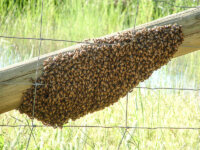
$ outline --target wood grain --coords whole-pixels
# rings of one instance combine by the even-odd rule
[[[6,112],[16,108],[21,104],[21,98],[22,94],[26,89],[30,87],[31,81],[30,83],[30,78],[35,78],[37,62],[38,64],[38,75],[41,75],[42,64],[45,59],[51,56],[57,55],[59,53],[63,53],[67,51],[72,51],[80,47],[81,43],[77,45],[73,46],[63,49],[50,53],[41,56],[38,62],[38,58],[34,58],[28,61],[22,62],[0,69],[0,113]],[[171,15],[151,22],[141,25],[140,25],[135,28],[136,30],[144,28],[144,27],[149,28],[156,26],[163,25],[172,24],[176,23],[182,25],[184,36],[184,43],[180,46],[178,51],[174,57],[178,57],[195,51],[200,50],[200,8],[193,8],[180,13]],[[108,37],[118,34],[113,32],[113,34],[105,36],[103,37]],[[134,30],[131,28],[120,32],[124,32],[130,30]]]

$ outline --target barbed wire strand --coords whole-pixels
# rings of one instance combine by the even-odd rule
[[[30,132],[26,148],[26,150],[28,150],[28,149],[32,135],[33,137],[34,135],[33,136],[34,132],[33,134],[34,126],[34,122],[35,106],[35,102],[37,94],[37,86],[36,82],[37,84],[38,69],[39,67],[40,53],[42,45],[42,40],[40,40],[40,44],[39,47],[38,51],[39,55],[38,53],[38,58],[36,67],[35,78],[35,82],[34,97],[33,104],[32,119],[32,123],[31,121],[32,127],[31,132]],[[42,38],[42,33],[43,17],[43,0],[42,0],[41,9],[40,28],[40,39]]]
[[[125,126],[93,126],[85,125],[87,126],[73,125],[67,125],[62,127],[65,128],[70,128],[68,127],[74,128],[78,128],[82,127],[87,128],[104,128],[108,129],[113,128],[121,128],[125,129],[125,131],[120,142],[118,146],[118,150],[119,149],[127,131],[129,130],[127,129],[134,129],[153,130],[161,129],[176,130],[200,130],[200,127],[172,127],[168,126],[148,127],[136,127],[128,126],[127,119],[128,115],[127,110],[128,112],[128,95],[127,93],[126,110],[126,119]],[[42,43],[43,40],[54,41],[67,42],[83,44],[93,44],[102,45],[97,43],[84,42],[68,40],[50,39],[46,38],[42,38],[42,25],[43,5],[43,0],[42,1],[41,17],[40,34],[40,38],[34,38],[18,37],[4,36],[0,36],[0,38],[12,38],[17,39],[36,40],[40,40],[39,54],[38,59],[36,70],[36,77],[37,79],[38,71],[38,64],[40,57],[40,51]],[[37,83],[35,80],[35,84],[30,84],[31,85],[35,85],[35,93],[33,107],[33,116],[32,121],[31,130],[28,141],[26,149],[28,149],[29,144],[31,139],[31,135],[35,136],[33,134],[33,132],[34,128],[39,127],[48,127],[50,126],[39,125],[35,125],[34,122],[34,112],[35,98],[37,94],[36,90],[37,86],[42,85],[44,84]],[[179,90],[196,91],[200,91],[200,89],[184,88],[156,87],[157,88],[145,87],[135,87],[136,89],[139,88],[151,90],[164,90],[162,89],[169,90]],[[181,6],[177,6],[172,4],[165,1],[156,1],[166,3],[174,7],[185,8],[199,8],[200,6],[195,7]],[[29,123],[28,125],[0,125],[0,127],[27,127],[31,128],[30,127]],[[1,82],[0,84],[11,84],[13,83],[9,83]],[[112,45],[114,44],[109,44],[105,43],[103,45]],[[184,47],[193,47],[193,46],[189,46],[185,45]],[[198,47],[194,46],[194,48],[200,48],[200,47]],[[134,28],[133,33],[135,30],[135,26],[134,24]],[[138,12],[136,10],[136,16]],[[136,23],[136,18],[135,19],[135,25]],[[18,119],[14,117],[14,119],[15,119],[17,120]],[[199,0],[198,0],[198,4],[199,4]],[[116,44],[118,43],[113,43]],[[27,83],[28,84],[29,86],[29,83]]]

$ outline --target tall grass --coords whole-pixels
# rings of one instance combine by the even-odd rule
[[[42,36],[44,38],[49,38],[71,40],[81,41],[85,39],[97,37],[128,28],[133,27],[135,18],[136,6],[137,1],[98,0],[94,1],[90,0],[63,0],[56,4],[54,0],[44,1]],[[189,127],[200,127],[199,117],[200,109],[199,96],[199,92],[164,90],[153,90],[135,89],[129,94],[128,121],[128,125],[137,127],[142,126],[154,127],[158,126]],[[71,128],[55,129],[48,127],[46,128],[34,128],[34,137],[30,141],[29,149],[88,149],[117,149],[119,143],[124,133],[124,129],[78,128]],[[122,142],[121,149],[200,149],[200,135],[199,130],[149,130],[129,129]],[[20,6],[13,1],[9,1],[9,5],[5,5],[5,0],[0,0],[0,35],[24,37],[39,37],[40,33],[41,0],[28,0],[23,7],[20,2]],[[170,63],[154,73],[149,79],[139,85],[143,86],[160,87],[199,88],[200,70],[199,51],[179,58],[173,59]],[[24,40],[8,39],[2,38],[0,41],[0,68],[10,64],[29,59],[38,55],[39,41],[31,40]],[[119,102],[108,108],[102,111],[91,114],[76,121],[71,121],[66,125],[92,125],[121,126],[125,126],[126,102],[126,98],[122,98]],[[185,10],[165,3],[153,0],[139,0],[139,11],[136,24],[140,24],[178,12]],[[30,127],[19,127],[15,128],[3,127],[0,130],[0,149],[25,149],[30,131]],[[0,116],[0,124],[10,124],[15,125],[32,123],[28,117],[20,114],[16,111],[11,111]],[[47,53],[73,44],[74,43],[43,41],[41,54]],[[166,2],[175,5],[196,6],[198,1],[192,0],[174,0]],[[41,123],[35,121],[36,125]]]
[[[103,1],[99,0],[95,1],[87,0],[61,0],[59,5],[55,5],[55,0],[50,0],[48,1],[44,1],[42,35],[43,38],[48,38],[81,41],[85,39],[97,37],[122,30],[134,26],[134,23],[136,11],[136,5],[137,1],[107,0]],[[0,34],[6,36],[28,37],[39,38],[40,34],[41,18],[41,0],[27,0],[27,1],[22,8],[21,3],[17,5],[14,1],[9,1],[9,4],[5,5],[8,0],[1,0],[0,3],[1,6],[0,11]],[[139,11],[136,24],[141,24],[177,12],[184,10],[179,8],[174,8],[165,3],[148,0],[139,0]],[[26,40],[4,39],[15,45],[15,48],[9,51],[15,51],[19,57],[17,61],[22,61],[38,55],[39,41],[31,40]],[[41,54],[42,54],[72,45],[74,43],[58,42],[44,41]],[[183,5],[196,6],[196,1],[187,0],[187,2],[179,0],[175,2],[169,2],[175,5]],[[4,66],[12,63],[5,60],[0,66]],[[9,53],[8,55],[4,55],[4,57],[10,57]],[[16,64],[16,61],[11,62]]]

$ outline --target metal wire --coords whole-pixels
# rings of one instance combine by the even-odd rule
[[[38,38],[24,37],[9,36],[5,36],[1,35],[0,38],[5,38],[14,39],[18,39],[33,40],[48,41],[64,42],[72,43],[83,44],[100,45],[115,45],[113,44],[109,44],[103,43],[105,44],[100,44],[88,42],[79,41],[69,40],[58,39],[44,38]],[[117,44],[119,43],[114,43]]]
[[[34,93],[33,108],[32,116],[32,120],[31,124],[32,122],[32,127],[31,131],[29,135],[28,141],[26,146],[26,150],[28,149],[30,141],[32,136],[34,137],[33,133],[34,127],[34,122],[35,106],[35,102],[37,94],[37,87],[38,85],[36,84],[37,82],[38,71],[39,65],[40,53],[42,44],[42,40],[40,40],[40,43],[38,52],[39,52],[37,63],[36,67],[35,80],[35,85]],[[43,0],[42,1],[41,11],[41,15],[40,30],[40,39],[42,38],[42,33],[43,17]]]
[[[124,126],[102,126],[88,125],[84,126],[78,125],[65,125],[67,126],[62,126],[62,128],[100,128],[111,129],[118,128],[131,129],[148,130],[157,130],[161,129],[172,130],[200,130],[200,127],[181,127],[165,126],[157,126],[153,127],[139,126],[126,126],[128,127]],[[30,127],[30,125],[6,125],[2,124],[1,126],[0,124],[0,127],[9,127],[13,128],[18,127]],[[34,128],[53,128],[49,126],[39,125],[34,124]]]
[[[119,150],[125,136],[127,132],[127,128],[126,127],[122,137],[120,141],[117,149]]]
[[[125,126],[128,126],[128,105],[129,97],[129,93],[127,93],[127,94],[126,98],[127,96],[126,103],[126,111],[125,122]]]
[[[128,95],[127,93],[126,106],[126,115],[125,126],[101,126],[89,125],[85,126],[77,125],[67,125],[62,127],[65,128],[100,128],[109,129],[118,128],[125,129],[125,131],[119,143],[118,148],[119,150],[127,131],[128,133],[128,129],[150,130],[177,130],[200,130],[200,127],[173,127],[169,126],[163,127],[165,126],[149,127],[128,126]],[[42,0],[41,15],[40,34],[40,38],[19,37],[5,36],[0,36],[0,38],[22,39],[29,40],[39,40],[40,42],[38,59],[36,69],[35,79],[36,79],[37,79],[39,67],[40,52],[42,43],[42,41],[51,41],[62,42],[75,43],[82,44],[101,45],[110,45],[119,44],[117,43],[112,44],[106,43],[100,44],[88,42],[83,42],[79,41],[56,39],[46,38],[42,38],[42,32],[43,4],[43,0]],[[37,86],[45,85],[46,84],[37,83],[36,80],[35,81],[35,83],[21,83],[1,82],[0,85],[6,84],[9,85],[13,85],[17,84],[24,85],[35,85],[35,90],[33,106],[33,115],[31,127],[29,124],[21,125],[0,125],[0,127],[9,127],[13,128],[20,127],[28,127],[30,128],[30,132],[26,148],[27,150],[30,144],[31,136],[35,137],[34,136],[33,132],[34,128],[48,127],[50,126],[39,125],[35,125],[34,122],[35,101],[37,94]],[[155,88],[147,87],[135,87],[135,89],[159,90],[171,90],[190,91],[200,91],[200,89],[190,88],[181,88],[161,87],[153,87]],[[200,6],[195,7],[181,6],[177,6],[170,3],[166,1],[155,1],[165,3],[174,7],[181,8],[200,8]],[[133,35],[135,31],[135,30],[137,15],[138,17],[139,0],[137,0],[137,4],[136,15],[134,24]],[[187,47],[200,48],[200,47],[192,46],[183,45],[183,47]],[[16,120],[17,120],[22,121],[20,120],[15,117],[11,116],[12,117]]]
[[[96,45],[101,46],[105,45],[110,46],[118,44],[123,44],[123,42],[121,43],[111,43],[113,44],[105,43],[94,43],[90,42],[78,41],[71,40],[57,39],[40,38],[34,38],[28,37],[30,38],[25,37],[21,37],[9,36],[2,36],[1,34],[0,38],[4,38],[17,39],[32,40],[48,41],[54,41],[61,42],[74,43],[81,44]],[[196,46],[184,45],[180,45],[183,47],[199,48],[200,48],[200,46]],[[136,30],[135,29],[134,27],[133,32],[134,34]],[[133,25],[135,26],[135,24]]]
[[[134,35],[136,30],[135,29],[137,21],[139,6],[139,0],[137,0],[136,9],[136,14],[135,12],[136,16],[135,14],[134,26],[132,34]],[[125,119],[125,125],[127,128],[128,124],[128,120],[127,122],[128,116],[128,94],[127,92],[126,106],[126,112],[125,116],[126,114]],[[122,143],[124,139],[128,129],[126,128],[122,137],[120,141],[118,146],[118,150],[119,150]],[[134,39],[134,36],[133,37]]]
[[[137,86],[139,87],[135,87],[130,91],[128,92],[131,92],[135,89],[140,89],[155,90],[171,90],[186,91],[200,91],[200,88],[185,88],[169,87],[147,87]],[[21,83],[23,82],[18,83],[14,82],[14,83],[1,82],[0,85],[2,84],[3,85],[32,85],[43,86],[48,85],[46,86],[56,85],[54,84],[50,84],[34,83]]]
[[[173,90],[186,91],[200,91],[200,89],[190,88],[178,88],[164,87],[152,87],[154,88],[150,87],[134,87],[137,89],[141,89],[154,90]]]

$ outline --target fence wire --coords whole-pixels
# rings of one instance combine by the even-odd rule
[[[152,130],[157,130],[161,129],[172,130],[200,130],[200,127],[195,127],[179,126],[157,126],[153,127],[145,126],[109,126],[93,125],[83,125],[85,126],[81,125],[65,125],[61,127],[64,128],[100,128],[111,129],[115,128],[130,129],[135,129]],[[0,127],[8,127],[13,128],[20,127],[18,128],[23,127],[32,127],[32,126],[24,124],[20,125],[0,125]],[[34,124],[33,127],[36,128],[42,128],[44,127],[49,128],[53,128],[49,126],[47,126]]]
[[[28,127],[30,130],[30,134],[29,134],[27,143],[26,148],[27,149],[29,148],[30,140],[31,142],[31,137],[33,137],[36,147],[38,148],[37,143],[35,139],[34,133],[34,129],[38,128],[42,128],[44,127],[48,128],[49,126],[40,125],[34,124],[35,98],[36,100],[37,92],[37,86],[45,85],[46,84],[37,83],[36,80],[38,76],[39,68],[40,53],[42,45],[42,41],[46,41],[65,42],[70,43],[85,44],[96,45],[95,43],[84,41],[79,41],[67,40],[59,39],[43,38],[42,35],[43,15],[43,0],[42,0],[41,9],[40,33],[40,37],[38,38],[25,37],[7,36],[0,35],[0,38],[16,39],[25,40],[39,40],[40,42],[38,52],[37,62],[35,76],[35,83],[21,83],[23,82],[17,83],[5,82],[1,82],[0,85],[30,85],[34,85],[35,87],[34,95],[33,110],[32,115],[31,126],[27,120],[26,124],[21,120],[13,116],[10,116],[17,121],[24,123],[20,125],[8,125],[10,124],[4,125],[5,124],[0,125],[0,127],[8,127],[13,128],[20,127],[18,128],[24,127]],[[122,143],[127,133],[130,134],[128,130],[129,129],[153,130],[200,130],[200,127],[184,127],[164,126],[151,127],[139,126],[129,126],[128,123],[128,111],[129,93],[127,93],[126,100],[125,124],[124,126],[104,126],[98,125],[100,126],[90,125],[83,126],[79,125],[64,125],[63,128],[96,128],[111,129],[116,128],[120,129],[124,129],[121,140],[119,142],[117,149],[120,149]],[[182,88],[162,87],[141,87],[137,86],[139,87],[135,87],[135,89],[157,90],[170,90],[189,91],[200,91],[200,89],[194,88]],[[200,8],[200,6],[193,6],[195,7],[185,6],[178,6],[171,3],[167,1],[163,1],[155,0],[155,2],[157,2],[169,5],[173,7],[186,9],[187,8]],[[137,23],[137,19],[139,11],[139,0],[137,0],[134,22],[133,34],[135,34],[135,28]],[[200,48],[200,46],[196,46],[182,45],[183,47]],[[113,44],[109,44],[103,43],[105,44],[96,44],[99,45],[113,45]],[[198,3],[197,4],[199,5],[199,1],[197,1]],[[114,44],[118,44],[119,43],[114,43]]]
[[[34,133],[33,133],[35,125],[34,127],[34,122],[35,106],[35,102],[37,94],[37,85],[38,87],[37,83],[38,71],[39,66],[40,54],[41,49],[42,45],[42,40],[40,40],[40,46],[39,44],[38,54],[39,52],[38,56],[36,68],[35,79],[35,84],[34,95],[33,106],[32,119],[31,126],[32,126],[29,136],[28,141],[26,146],[26,150],[28,149],[30,141],[32,136],[34,137]],[[42,1],[41,11],[41,15],[40,30],[40,39],[42,38],[42,33],[43,17],[43,0]],[[37,148],[37,145],[35,141],[36,146]]]
[[[135,89],[139,89],[154,90],[169,90],[184,91],[198,91],[196,92],[200,91],[200,88],[186,88],[170,87],[148,87],[142,86],[138,86],[133,89],[129,91],[129,93],[133,91]],[[1,82],[0,85],[30,85],[45,86],[45,85],[49,86],[52,84],[48,84],[34,83],[19,83],[13,82],[15,83],[7,82]]]

